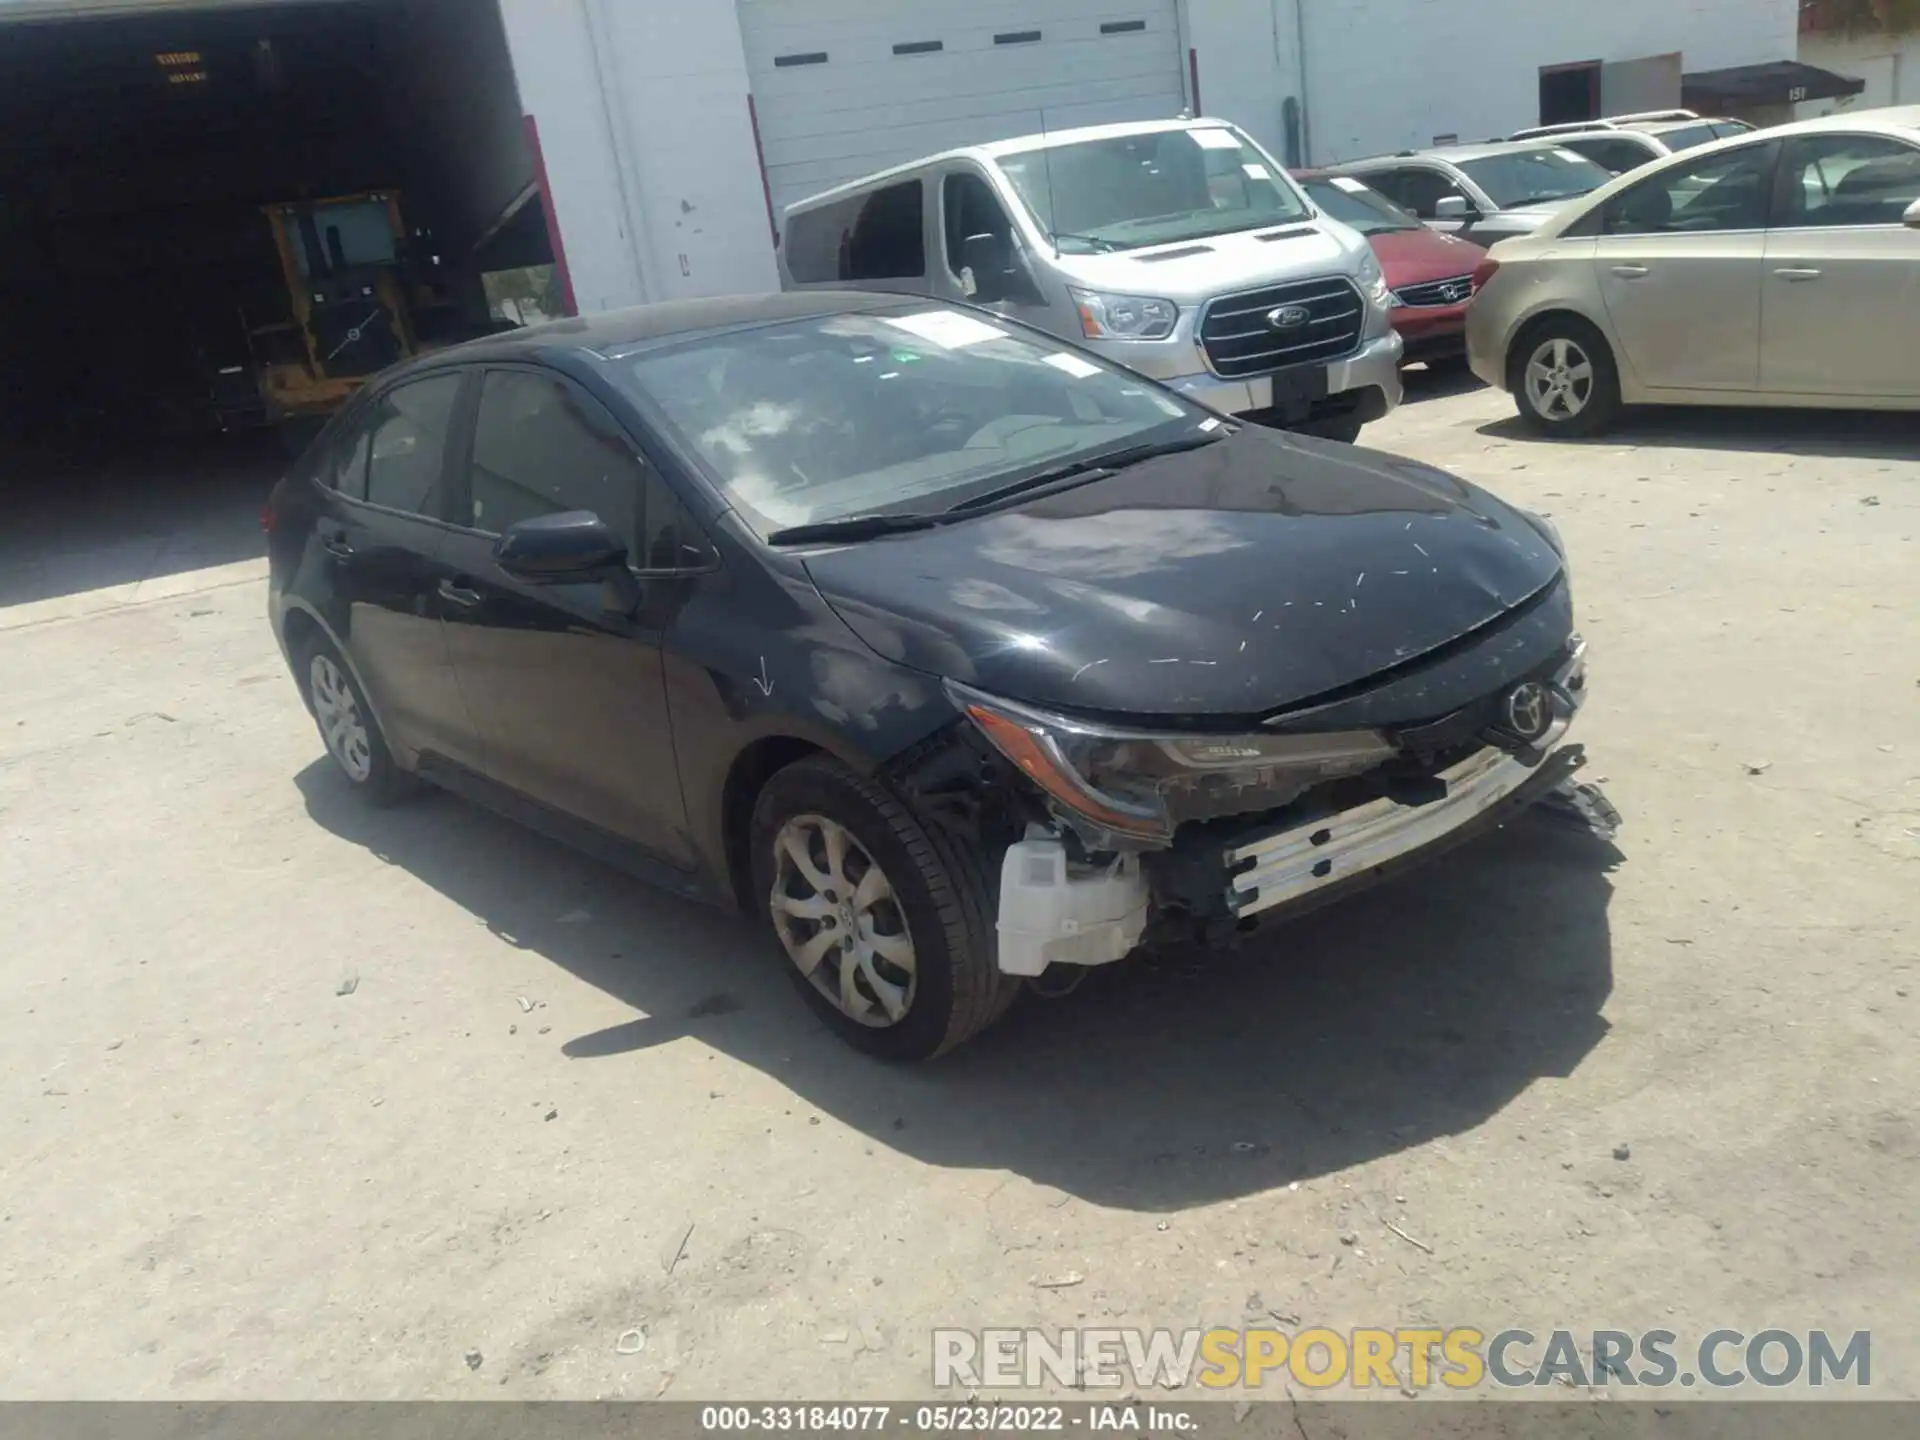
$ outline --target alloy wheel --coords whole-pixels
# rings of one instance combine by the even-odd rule
[[[1525,380],[1529,403],[1537,414],[1547,421],[1570,421],[1582,413],[1592,398],[1595,374],[1592,361],[1577,341],[1562,336],[1543,341],[1535,350],[1526,367]]]
[[[372,774],[372,753],[370,736],[356,696],[344,673],[330,656],[323,653],[313,655],[309,667],[310,692],[316,717],[328,750],[351,779],[357,783],[366,783]]]
[[[815,813],[789,818],[773,840],[774,877],[768,903],[775,930],[790,959],[821,995],[851,1020],[874,1029],[899,1024],[912,1006],[917,982],[916,955],[903,911],[885,872],[847,827]]]

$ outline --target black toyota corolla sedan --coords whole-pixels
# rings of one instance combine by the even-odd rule
[[[383,375],[338,416],[274,493],[269,507],[271,623],[331,755],[349,784],[382,802],[432,781],[678,891],[736,906],[767,923],[806,999],[847,1040],[885,1057],[924,1058],[959,1044],[1001,1015],[1027,977],[1067,978],[1171,939],[1224,941],[1272,916],[1345,895],[1551,794],[1579,800],[1580,747],[1564,743],[1586,682],[1560,541],[1548,523],[1427,465],[1238,424],[1105,360],[994,315],[907,297],[814,293],[672,304],[539,327],[437,353]]]

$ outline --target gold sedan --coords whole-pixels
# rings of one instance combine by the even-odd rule
[[[1533,234],[1500,242],[1481,265],[1467,323],[1468,358],[1476,376],[1513,394],[1523,421],[1542,434],[1591,435],[1606,429],[1624,403],[1920,409],[1920,106],[1904,106],[1790,124],[1717,142],[1632,171],[1569,206]]]

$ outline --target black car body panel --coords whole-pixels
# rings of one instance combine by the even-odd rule
[[[883,657],[1010,698],[1074,712],[1188,720],[1265,715],[1314,701],[1461,639],[1551,587],[1561,560],[1534,524],[1490,495],[1430,467],[1374,452],[1249,427],[1215,445],[1146,462],[1056,495],[943,527],[807,554],[807,572],[851,627]],[[1438,714],[1432,697],[1411,686],[1369,724]]]

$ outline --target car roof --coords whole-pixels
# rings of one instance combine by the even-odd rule
[[[861,191],[932,165],[956,159],[992,161],[1021,152],[1113,138],[1201,129],[1231,128],[1230,121],[1212,117],[1200,117],[1117,123],[1027,134],[1002,140],[953,148],[927,155],[843,183],[791,203],[786,210],[786,214]]]
[[[1378,166],[1408,160],[1434,160],[1452,164],[1520,150],[1551,150],[1560,137],[1538,137],[1520,141],[1492,141],[1476,144],[1436,147],[1363,157],[1328,167],[1335,170],[1358,165]]]
[[[888,292],[811,289],[801,291],[677,300],[546,322],[428,352],[387,373],[397,375],[449,363],[479,363],[534,358],[547,353],[566,351],[605,355],[654,341],[835,314],[880,312],[913,304],[932,306],[949,302]]]

